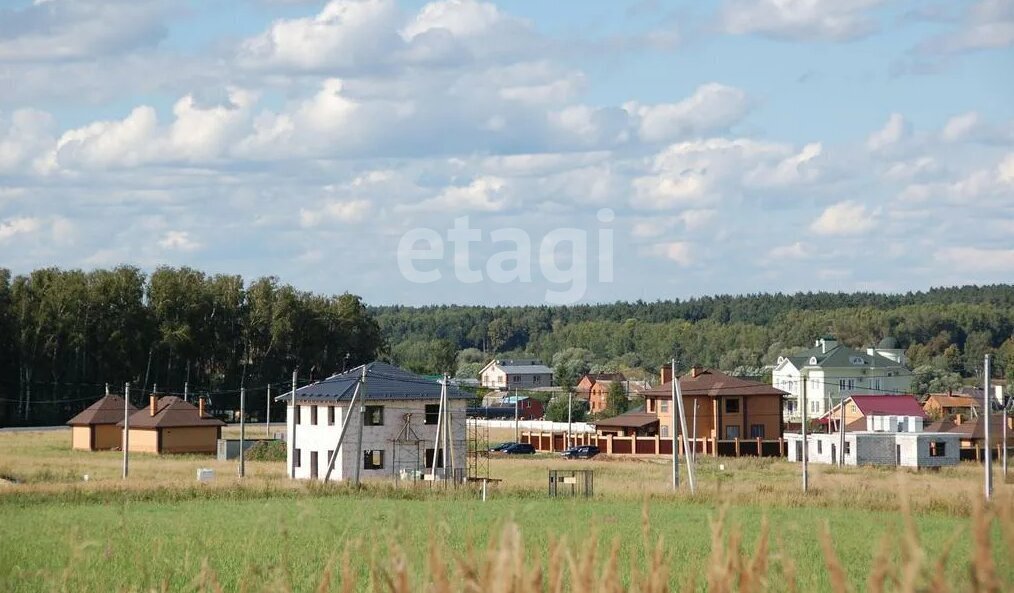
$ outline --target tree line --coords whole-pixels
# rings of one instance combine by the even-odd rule
[[[267,276],[246,284],[240,275],[211,275],[189,268],[160,267],[149,275],[134,267],[123,267],[88,272],[47,268],[16,276],[0,268],[0,425],[60,423],[95,400],[108,382],[117,393],[130,381],[137,404],[157,385],[160,393],[182,393],[186,385],[192,393],[208,393],[215,409],[236,409],[239,387],[263,388],[270,382],[285,390],[293,369],[298,368],[304,383],[377,358],[387,349],[378,324],[359,297],[349,294],[327,296],[301,291]]]

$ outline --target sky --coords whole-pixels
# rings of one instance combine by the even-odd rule
[[[949,285],[1009,282],[1014,278],[1014,0],[586,0],[537,1],[255,0],[0,0],[0,265],[20,274],[42,267],[78,268],[188,266],[209,272],[274,277],[307,291],[360,294],[369,304],[556,304],[668,299],[725,293],[867,290],[897,292]]]

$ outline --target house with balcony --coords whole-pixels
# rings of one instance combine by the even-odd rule
[[[784,403],[785,421],[798,423],[804,419],[810,420],[821,417],[829,410],[852,395],[891,394],[906,394],[911,390],[912,372],[907,366],[903,351],[894,347],[894,341],[886,337],[878,346],[859,350],[841,344],[831,335],[816,340],[814,348],[789,357],[779,357],[772,374],[772,386],[788,393]],[[807,410],[801,408],[805,382]]]

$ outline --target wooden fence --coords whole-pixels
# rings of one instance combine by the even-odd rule
[[[570,446],[593,445],[599,447],[602,453],[614,455],[672,455],[672,442],[670,438],[657,436],[649,437],[632,437],[591,434],[573,434],[568,442],[567,433],[553,432],[522,431],[520,437],[521,443],[530,443],[540,452],[555,452],[562,451]],[[749,439],[717,440],[702,439],[690,439],[690,445],[698,454],[736,457],[743,456],[784,457],[787,453],[786,442],[782,439],[773,440]],[[681,456],[686,453],[681,441],[679,447]]]

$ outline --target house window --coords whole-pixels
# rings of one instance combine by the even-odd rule
[[[820,402],[818,401],[814,401],[810,402],[810,412],[813,413],[819,413],[820,409]]]
[[[297,448],[295,449],[294,450],[294,464],[297,468],[301,467],[301,449]]]
[[[930,441],[929,456],[932,457],[942,457],[946,455],[946,442],[938,441]]]
[[[363,469],[368,470],[374,470],[383,469],[384,465],[384,450],[364,450],[364,460]]]
[[[439,412],[440,404],[426,404],[425,406],[424,425],[434,425],[438,423],[439,416]]]
[[[729,425],[725,427],[725,435],[726,439],[738,439],[740,436],[740,427],[737,425]]]
[[[318,406],[310,406],[310,425],[317,425],[318,421]]]
[[[384,426],[384,406],[373,405],[375,406],[366,405],[365,408],[365,426]]]
[[[843,455],[847,456],[851,454],[851,444],[849,441],[845,441],[844,444]]]
[[[660,412],[663,413],[668,413],[669,409],[669,401],[667,400],[660,400]]]
[[[335,406],[327,406],[328,414],[328,425],[332,427],[335,423]]]
[[[849,409],[850,412],[854,414],[859,412],[858,411],[856,406],[853,402],[853,404],[850,404]]]
[[[763,424],[754,424],[750,426],[750,438],[759,438],[763,439],[765,436],[765,428]]]
[[[655,400],[651,399],[646,399],[646,411],[649,412],[653,412],[654,410],[655,404]]]
[[[661,428],[660,436],[663,437],[668,437],[669,435],[669,429],[667,425],[662,425]]]
[[[839,379],[839,391],[845,391],[846,389],[846,380],[844,379]]]
[[[302,406],[296,405],[294,407],[294,422],[297,424],[302,424],[301,410]]]
[[[328,450],[326,460],[325,460],[328,465],[330,465],[330,461],[334,454],[334,450]]]
[[[822,442],[821,440],[817,440],[817,452],[818,454],[822,454]]]
[[[425,451],[425,468],[429,469],[433,468],[434,459],[435,455],[435,450],[431,448],[427,448]],[[443,455],[436,458],[437,468],[444,468]]]
[[[725,400],[725,412],[731,414],[736,414],[740,412],[740,400],[737,398],[729,398]]]

